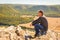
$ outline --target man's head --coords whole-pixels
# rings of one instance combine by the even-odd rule
[[[40,17],[43,16],[43,11],[39,10],[38,13],[39,18]]]

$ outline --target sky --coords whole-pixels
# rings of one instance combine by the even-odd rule
[[[59,4],[60,6],[60,0],[0,0],[0,4],[28,4],[39,5],[55,5]]]

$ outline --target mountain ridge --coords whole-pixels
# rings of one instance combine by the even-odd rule
[[[16,4],[0,4],[0,13],[6,14],[5,13],[7,14],[5,15],[9,14],[16,14],[17,15],[16,13],[20,14],[18,15],[23,14],[24,16],[24,14],[33,15],[38,15],[36,14],[38,10],[43,10],[45,15],[48,16],[60,16],[60,5],[24,5],[20,4],[22,5]],[[3,5],[3,6],[2,7],[2,5]],[[4,11],[3,12],[3,10],[4,10]]]

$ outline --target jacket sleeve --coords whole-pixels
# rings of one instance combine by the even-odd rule
[[[41,18],[39,18],[35,20],[32,22],[32,25],[34,25],[41,22]]]

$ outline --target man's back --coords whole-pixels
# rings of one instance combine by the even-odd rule
[[[40,24],[44,26],[46,31],[48,28],[48,22],[46,18],[44,17],[40,17],[41,21]]]

